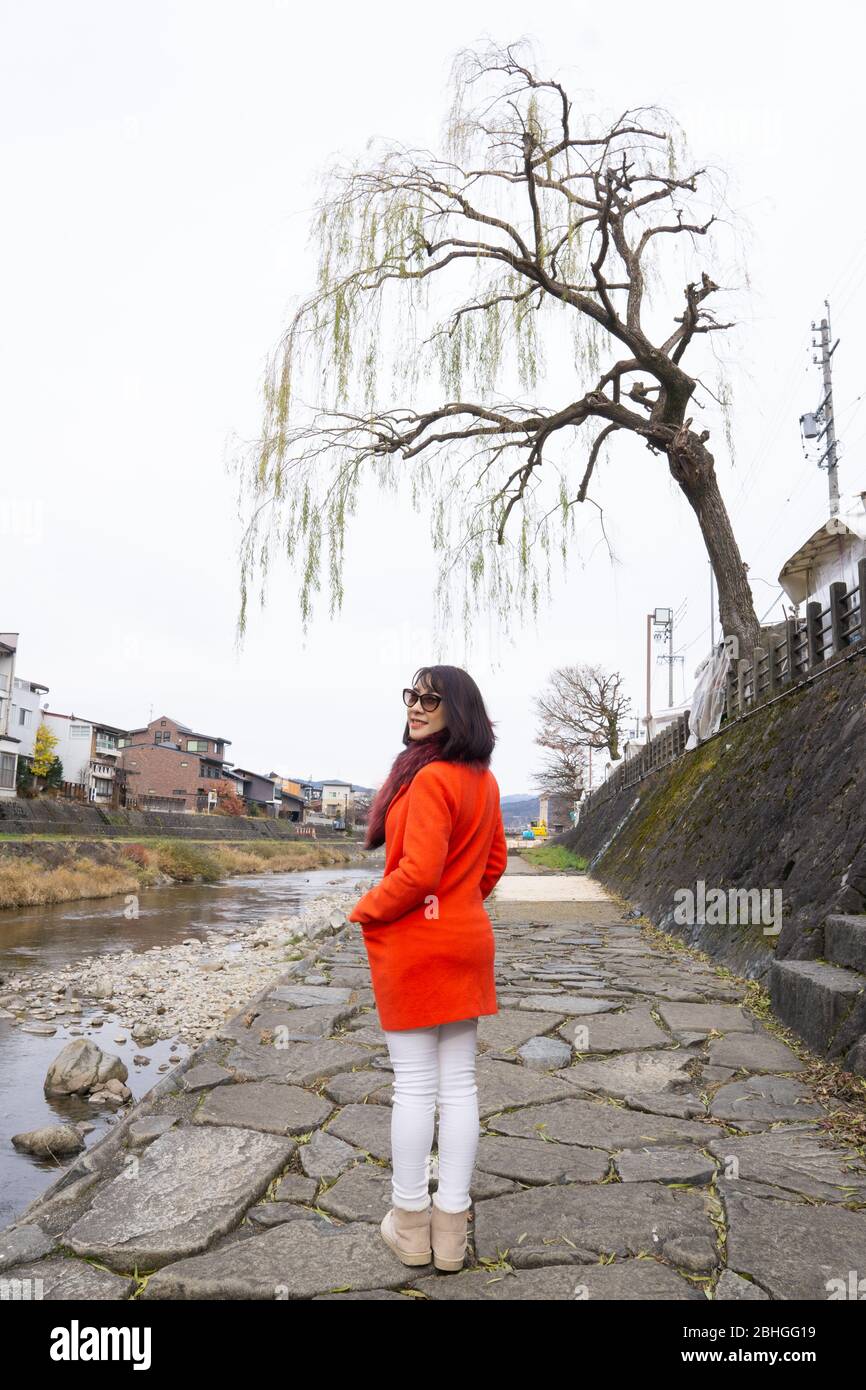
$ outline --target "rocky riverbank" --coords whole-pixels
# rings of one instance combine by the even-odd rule
[[[170,946],[87,957],[56,970],[19,972],[0,979],[0,1015],[29,1031],[49,1035],[62,1026],[73,1037],[98,1029],[107,1049],[130,1038],[144,1048],[163,1038],[195,1047],[248,998],[286,969],[286,963],[300,959],[322,933],[330,933],[344,921],[346,912],[370,884],[361,879],[353,889],[320,895],[300,912],[270,920],[256,928],[222,929]]]

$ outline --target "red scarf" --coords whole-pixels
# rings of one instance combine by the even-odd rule
[[[413,741],[402,750],[395,758],[388,776],[373,799],[369,813],[364,848],[369,849],[376,848],[385,842],[385,818],[390,802],[403,785],[413,779],[417,771],[427,763],[441,756],[442,747],[449,737],[449,731],[447,727],[434,733]]]

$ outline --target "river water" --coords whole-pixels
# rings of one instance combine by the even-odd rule
[[[365,863],[257,876],[238,876],[213,884],[176,885],[140,891],[138,919],[125,918],[123,896],[40,907],[0,910],[0,981],[31,970],[54,970],[87,957],[173,945],[223,928],[235,930],[246,924],[252,929],[301,909],[317,896],[351,891],[355,883],[374,882],[381,876],[382,865]],[[43,1088],[47,1068],[73,1035],[62,1023],[50,1038],[28,1033],[10,1020],[0,1019],[0,1230],[7,1225],[58,1176],[61,1164],[17,1151],[10,1136],[49,1124],[87,1120],[95,1126],[85,1140],[90,1148],[113,1120],[112,1112],[77,1098],[46,1098]],[[182,1044],[171,1051],[172,1039],[160,1041],[145,1050],[151,1065],[140,1068],[131,1059],[143,1051],[135,1042],[114,1043],[114,1036],[127,1031],[123,1017],[96,1009],[107,1021],[90,1036],[107,1051],[123,1058],[129,1073],[126,1082],[137,1102],[166,1074],[157,1069],[163,1060],[175,1064],[192,1050]],[[84,1010],[75,1026],[85,1025],[90,1014]],[[82,1154],[63,1160],[66,1167]]]

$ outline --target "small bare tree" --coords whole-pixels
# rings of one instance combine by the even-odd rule
[[[587,751],[585,747],[562,737],[558,742],[552,741],[543,745],[545,749],[541,765],[532,775],[534,790],[578,800],[587,785]]]
[[[555,669],[550,676],[548,689],[533,702],[540,721],[540,729],[535,741],[543,746],[552,746],[565,739],[584,749],[605,749],[614,760],[620,756],[620,740],[623,723],[631,708],[631,703],[623,690],[623,678],[619,672],[607,673],[601,666],[581,663]]]
[[[684,358],[730,324],[711,308],[721,289],[697,257],[724,226],[723,202],[707,169],[683,164],[686,146],[672,119],[657,108],[634,108],[610,122],[574,108],[561,82],[541,78],[515,55],[521,44],[464,51],[454,60],[455,96],[445,136],[447,159],[393,145],[365,167],[333,168],[313,225],[320,247],[319,286],[299,306],[265,373],[263,433],[239,459],[241,511],[248,519],[241,547],[239,638],[244,633],[250,585],[257,576],[263,605],[273,552],[301,563],[300,607],[305,631],[327,546],[332,614],[341,604],[345,522],[356,506],[359,483],[370,472],[382,488],[408,473],[415,509],[424,490],[432,493],[432,544],[445,553],[437,596],[437,621],[450,622],[450,575],[461,568],[465,625],[481,591],[511,621],[530,599],[535,616],[542,591],[533,565],[544,554],[549,584],[552,528],[558,526],[563,567],[574,531],[574,507],[590,498],[599,456],[614,435],[633,438],[664,459],[696,516],[716,577],[722,629],[751,651],[760,631],[742,561],[708,446],[710,428],[695,423],[696,411],[719,405],[729,444],[728,387],[710,388]],[[532,400],[544,365],[544,335],[563,361],[555,329],[571,329],[574,387],[556,406]],[[442,315],[422,341],[418,336],[435,276]],[[498,388],[506,368],[516,371],[524,397]],[[649,316],[649,289],[654,282],[666,301]],[[479,83],[479,101],[472,111],[464,104],[468,89]],[[437,369],[444,400],[429,385]],[[297,381],[308,371],[309,399]],[[390,362],[392,386],[379,387]]]

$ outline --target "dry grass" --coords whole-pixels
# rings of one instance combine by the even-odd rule
[[[69,865],[49,869],[37,862],[25,859],[0,864],[0,908],[51,904],[79,899],[104,897],[137,891],[140,885],[139,878],[134,871],[98,864],[91,860],[82,858]]]
[[[195,843],[163,840],[144,845],[139,843],[117,845],[117,864],[100,864],[87,857],[76,857],[72,846],[68,863],[53,867],[30,858],[0,859],[0,909],[40,905],[133,892],[159,881],[162,874],[179,883],[213,882],[232,876],[296,871],[346,863],[352,856],[344,849],[307,842],[266,842],[239,845],[222,842]]]

